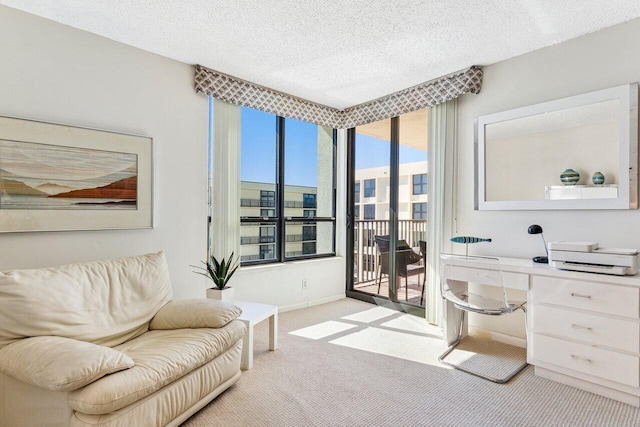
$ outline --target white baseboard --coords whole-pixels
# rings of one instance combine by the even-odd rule
[[[493,331],[485,329],[472,326],[469,326],[469,330],[470,334],[495,341],[523,348],[526,348],[526,341],[524,338],[516,337]]]
[[[279,313],[310,307],[335,301],[346,298],[346,295],[343,293],[325,297],[311,300],[279,307]]]
[[[627,393],[623,391],[614,389],[600,385],[561,373],[538,366],[535,366],[535,375],[555,381],[612,399],[637,407],[640,407],[640,398],[637,394],[637,392],[631,393]]]

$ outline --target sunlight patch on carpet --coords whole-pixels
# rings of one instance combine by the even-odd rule
[[[355,325],[334,321],[327,321],[308,327],[289,332],[289,334],[316,340],[320,339],[342,332],[358,327]]]
[[[333,344],[373,353],[385,355],[401,359],[446,368],[437,361],[437,355],[444,350],[444,343],[441,338],[425,337],[418,336],[397,331],[368,327],[369,328],[329,341]]]
[[[342,319],[364,323],[370,323],[381,319],[387,317],[399,314],[398,312],[384,307],[376,307],[371,309],[360,312],[347,316],[342,317]]]
[[[396,329],[408,332],[412,332],[426,334],[442,337],[442,333],[441,329],[428,323],[426,319],[411,315],[406,314],[390,320],[381,324],[380,326]]]

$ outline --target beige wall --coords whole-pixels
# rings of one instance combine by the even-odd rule
[[[477,95],[465,95],[459,99],[457,141],[458,145],[456,203],[446,213],[453,226],[453,234],[492,237],[493,243],[475,245],[470,250],[476,253],[526,258],[545,253],[540,237],[527,234],[527,227],[532,224],[541,224],[547,241],[562,240],[598,241],[602,246],[640,248],[640,210],[614,211],[474,211],[474,117],[620,85],[640,81],[640,57],[637,44],[640,39],[640,18],[632,21],[554,46],[549,47],[499,63],[485,67],[482,91]],[[506,332],[520,334],[519,325],[512,325]],[[444,250],[451,250],[451,245],[447,243]]]
[[[208,99],[193,90],[193,67],[66,26],[5,7],[0,5],[0,59],[0,115],[13,116],[150,136],[154,139],[154,205],[155,228],[142,230],[0,234],[0,270],[60,265],[67,263],[113,258],[164,250],[168,259],[174,293],[177,298],[202,297],[209,281],[193,273],[190,265],[205,259],[207,249],[208,179],[207,175]],[[336,257],[317,261],[289,263],[241,271],[233,278],[237,298],[280,305],[284,308],[297,308],[344,296],[345,281],[344,258]],[[338,231],[337,251],[342,256],[345,243],[344,232]],[[338,209],[344,210],[344,185],[339,184]],[[339,135],[339,148],[344,154],[344,131]],[[344,219],[338,215],[337,230],[344,228]],[[301,287],[302,278],[308,280],[306,288]],[[344,173],[339,171],[339,179],[344,181]],[[338,162],[344,168],[344,158]]]
[[[198,279],[189,266],[206,257],[207,172],[207,135],[208,113],[207,98],[193,91],[193,67],[136,49],[69,27],[0,6],[0,23],[2,38],[0,45],[0,114],[149,136],[154,138],[154,215],[156,225],[155,229],[109,231],[0,234],[0,270],[57,265],[67,263],[112,258],[164,250],[167,256],[175,295],[180,298],[204,295],[205,284]]]

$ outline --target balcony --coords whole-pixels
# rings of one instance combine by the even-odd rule
[[[381,281],[378,292],[377,276],[379,257],[375,242],[375,236],[389,235],[389,220],[356,220],[354,226],[354,290],[384,297],[389,297],[388,289],[389,283],[387,275],[382,275]],[[398,239],[404,240],[412,247],[415,252],[419,253],[419,240],[426,240],[427,234],[427,220],[398,220]],[[405,278],[400,278],[399,289],[397,294],[399,301],[421,306],[425,304],[421,302],[423,275],[408,276],[407,297],[404,289]]]

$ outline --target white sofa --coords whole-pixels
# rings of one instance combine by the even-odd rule
[[[68,265],[60,267],[0,272],[0,426],[177,426],[238,380],[240,376],[241,345],[246,326],[237,319],[242,311],[232,304],[203,298],[196,300],[173,300],[169,275],[164,254],[160,253],[115,260]]]

